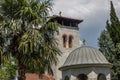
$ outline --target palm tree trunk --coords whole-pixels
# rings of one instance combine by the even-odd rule
[[[25,80],[26,79],[25,76],[25,65],[20,63],[19,61],[18,75],[18,80]]]

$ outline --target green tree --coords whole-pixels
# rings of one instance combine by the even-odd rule
[[[6,62],[5,64],[1,64],[0,73],[0,80],[14,80],[16,74],[17,64],[16,64],[14,59],[11,58],[11,60]]]
[[[114,70],[116,71],[118,78],[118,80],[120,79],[120,22],[116,14],[112,1],[111,2],[110,18],[110,22],[107,22],[108,26],[106,26],[107,29],[109,33],[114,45],[116,49],[116,52],[114,53],[116,61],[115,69]]]
[[[57,23],[48,21],[53,18],[54,18],[53,16],[49,16],[49,11],[51,11],[51,2],[48,0],[47,2],[46,0],[41,2],[38,0],[4,0],[2,4],[1,5],[1,9],[0,13],[2,18],[1,19],[2,22],[1,23],[2,25],[0,26],[1,40],[4,39],[2,43],[1,44],[3,43],[3,45],[1,45],[1,53],[0,60],[1,58],[1,63],[9,59],[11,56],[17,60],[18,64],[18,73],[19,75],[18,80],[25,80],[25,74],[26,70],[30,67],[31,69],[40,70],[39,72],[40,74],[44,73],[45,69],[51,69],[51,65],[54,64],[56,64],[58,59],[57,56],[61,54],[61,53],[57,46],[57,43],[54,37],[53,36],[55,32],[58,32],[58,26],[61,26]]]
[[[113,42],[114,42],[114,43],[116,47],[117,43],[120,43],[120,22],[116,14],[112,1],[110,2],[111,4],[110,17],[110,24],[108,21],[108,26],[106,26],[107,29]]]
[[[110,59],[111,61],[109,62],[112,62],[114,57],[113,56],[113,52],[115,52],[115,49],[112,39],[111,39],[109,34],[108,31],[104,30],[103,32],[102,30],[100,37],[98,39],[99,49],[102,53],[103,51],[103,53],[109,61]]]
[[[117,80],[117,73],[116,68],[118,68],[120,67],[117,67],[116,62],[117,61],[115,57],[116,48],[115,48],[112,40],[108,32],[109,31],[104,30],[103,32],[102,30],[100,37],[98,39],[99,49],[105,56],[109,62],[113,64],[113,66],[111,72],[111,76],[112,80]]]
[[[103,53],[108,54],[110,55],[108,56],[107,54],[107,57],[109,57],[108,59],[113,65],[112,69],[112,73],[113,77],[114,77],[118,80],[120,80],[120,22],[116,14],[112,1],[110,2],[111,6],[110,15],[110,21],[109,19],[106,23],[106,31],[104,31],[102,32],[100,37],[99,40],[100,49]]]

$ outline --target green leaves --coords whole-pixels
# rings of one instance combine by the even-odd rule
[[[18,50],[19,48],[19,52],[22,52],[24,54],[30,54],[34,52],[39,50],[39,46],[42,45],[42,40],[43,40],[40,32],[38,31],[40,30],[34,29],[30,29],[25,33],[24,34],[21,38],[21,41],[20,39]]]
[[[112,1],[111,1],[110,5],[111,3],[110,18],[111,19],[106,22],[106,29],[108,29],[102,32],[100,37],[99,40],[100,49],[104,54],[105,52],[105,55],[109,61],[113,64],[112,71],[112,79],[115,80],[115,79],[118,80],[120,79],[119,75],[120,77],[120,22],[116,14]]]
[[[110,33],[110,37],[111,37],[113,41],[115,46],[116,46],[117,43],[120,43],[120,22],[116,14],[112,1],[111,0],[111,4],[110,17],[110,24],[108,21],[109,26],[107,27],[105,28],[107,28],[109,33]]]
[[[16,65],[15,61],[12,57],[10,60],[6,62],[7,63],[3,65],[3,63],[0,67],[0,80],[13,80],[16,72],[17,66],[16,68],[17,64]]]
[[[13,58],[17,59],[18,63],[18,69],[20,70],[23,65],[24,65],[25,68],[34,71],[34,70],[38,72],[39,73],[45,73],[43,72],[47,69],[50,69],[51,71],[51,65],[56,64],[58,59],[58,57],[61,53],[57,46],[57,43],[54,37],[54,33],[59,31],[59,24],[55,22],[50,22],[49,20],[54,17],[53,16],[49,16],[49,11],[51,11],[51,4],[49,0],[47,1],[39,2],[39,0],[6,0],[1,3],[1,8],[2,12],[0,12],[1,17],[0,18],[1,23],[0,28],[0,33],[2,33],[0,37],[1,37],[0,40],[4,39],[4,41],[0,43],[1,47],[0,45],[0,52],[3,53],[0,57],[6,59],[6,57],[9,58],[12,56]],[[21,78],[26,75],[22,75],[22,73],[19,74],[21,74],[20,76]],[[3,45],[1,45],[2,44],[3,42]],[[5,56],[2,55],[4,54]]]

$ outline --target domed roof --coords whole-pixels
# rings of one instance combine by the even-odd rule
[[[111,67],[112,66],[106,59],[102,53],[98,50],[94,48],[86,46],[82,46],[82,47],[76,49],[70,53],[62,67],[61,66],[60,71],[62,68],[69,67],[73,67],[78,66],[78,67],[93,66],[104,66]]]

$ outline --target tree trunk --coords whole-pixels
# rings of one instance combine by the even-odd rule
[[[19,62],[18,74],[18,80],[25,80],[26,79],[25,76],[25,65],[20,63]]]

